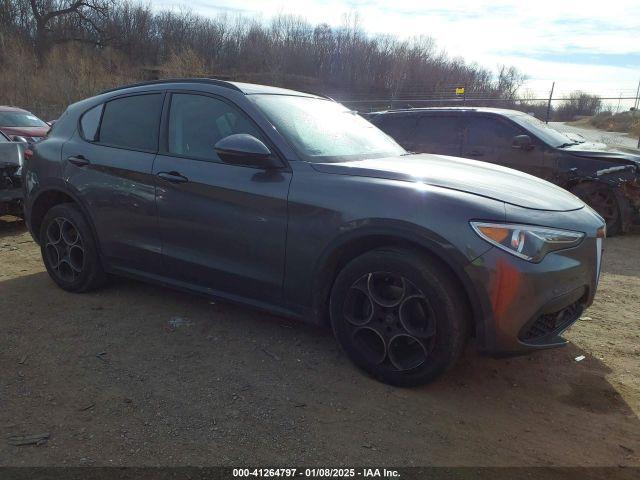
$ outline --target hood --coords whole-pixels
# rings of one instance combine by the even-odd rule
[[[312,164],[314,169],[327,173],[361,176],[422,183],[439,187],[462,191],[490,198],[529,209],[556,211],[568,211],[582,208],[584,203],[568,192],[544,180],[515,170],[479,161],[431,154],[417,154],[404,156],[337,163]]]
[[[6,135],[10,137],[16,135],[28,137],[45,137],[50,128],[48,125],[44,127],[0,127],[0,130]]]
[[[620,150],[608,147],[604,144],[590,143],[585,142],[577,145],[572,145],[562,149],[562,151],[575,156],[586,158],[593,158],[619,164],[634,164],[640,167],[640,153],[634,153]]]

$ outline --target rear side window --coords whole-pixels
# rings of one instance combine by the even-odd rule
[[[510,148],[512,144],[514,136],[521,134],[519,128],[497,117],[478,117],[476,118],[470,118],[468,122],[467,137],[467,142],[469,146],[497,147]]]
[[[104,104],[94,107],[83,114],[80,121],[81,133],[82,137],[86,140],[92,142],[97,140],[98,130]]]
[[[416,135],[420,142],[424,142],[438,144],[457,144],[461,141],[461,137],[463,129],[462,121],[459,116],[429,116],[425,115],[420,118],[417,125]]]
[[[414,133],[416,122],[416,115],[386,115],[379,121],[375,123],[377,126],[403,146],[404,146],[411,142]]]
[[[163,94],[143,94],[145,95],[130,96],[109,101],[105,105],[97,141],[103,144],[134,150],[157,151],[158,133],[163,98]]]

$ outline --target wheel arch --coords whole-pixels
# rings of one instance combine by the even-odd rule
[[[98,236],[96,234],[95,226],[91,217],[87,209],[76,193],[67,188],[57,185],[42,188],[30,202],[28,221],[28,226],[35,241],[39,243],[39,237],[41,225],[46,214],[53,206],[64,203],[74,203],[79,207],[90,227],[100,253]]]
[[[328,309],[328,301],[335,279],[342,268],[351,260],[369,251],[386,246],[400,247],[417,251],[438,263],[449,272],[460,287],[467,298],[472,318],[472,329],[478,335],[484,331],[484,316],[480,300],[471,280],[463,269],[470,261],[438,235],[428,236],[422,235],[401,226],[378,226],[358,229],[342,235],[327,247],[317,261],[314,271],[312,294],[312,315],[318,324],[327,324],[329,320]]]
[[[600,188],[608,190],[615,200],[619,215],[619,232],[624,233],[628,232],[633,221],[633,209],[630,199],[624,195],[621,187],[621,183],[595,178],[586,178],[584,179],[574,179],[567,183],[565,188],[575,195],[577,190],[581,188],[591,188],[595,189]],[[609,232],[614,235],[618,232]]]

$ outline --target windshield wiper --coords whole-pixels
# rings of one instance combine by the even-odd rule
[[[577,145],[580,143],[579,142],[574,142],[576,141],[572,142],[567,142],[560,145],[556,148],[565,148],[569,146]]]

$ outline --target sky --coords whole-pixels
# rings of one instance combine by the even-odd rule
[[[440,49],[495,71],[499,65],[513,65],[529,77],[522,89],[529,89],[537,96],[547,97],[554,80],[556,95],[562,95],[578,89],[606,97],[635,96],[640,78],[640,0],[554,0],[494,0],[457,1],[411,0],[300,0],[295,1],[269,0],[192,0],[187,3],[179,0],[154,0],[151,5],[156,9],[181,8],[206,16],[214,16],[223,12],[234,14],[258,15],[267,20],[274,15],[285,13],[303,16],[312,23],[327,23],[333,26],[342,25],[345,15],[356,13],[365,32],[393,34],[401,38],[423,35],[432,37]],[[619,102],[610,100],[614,107]]]

